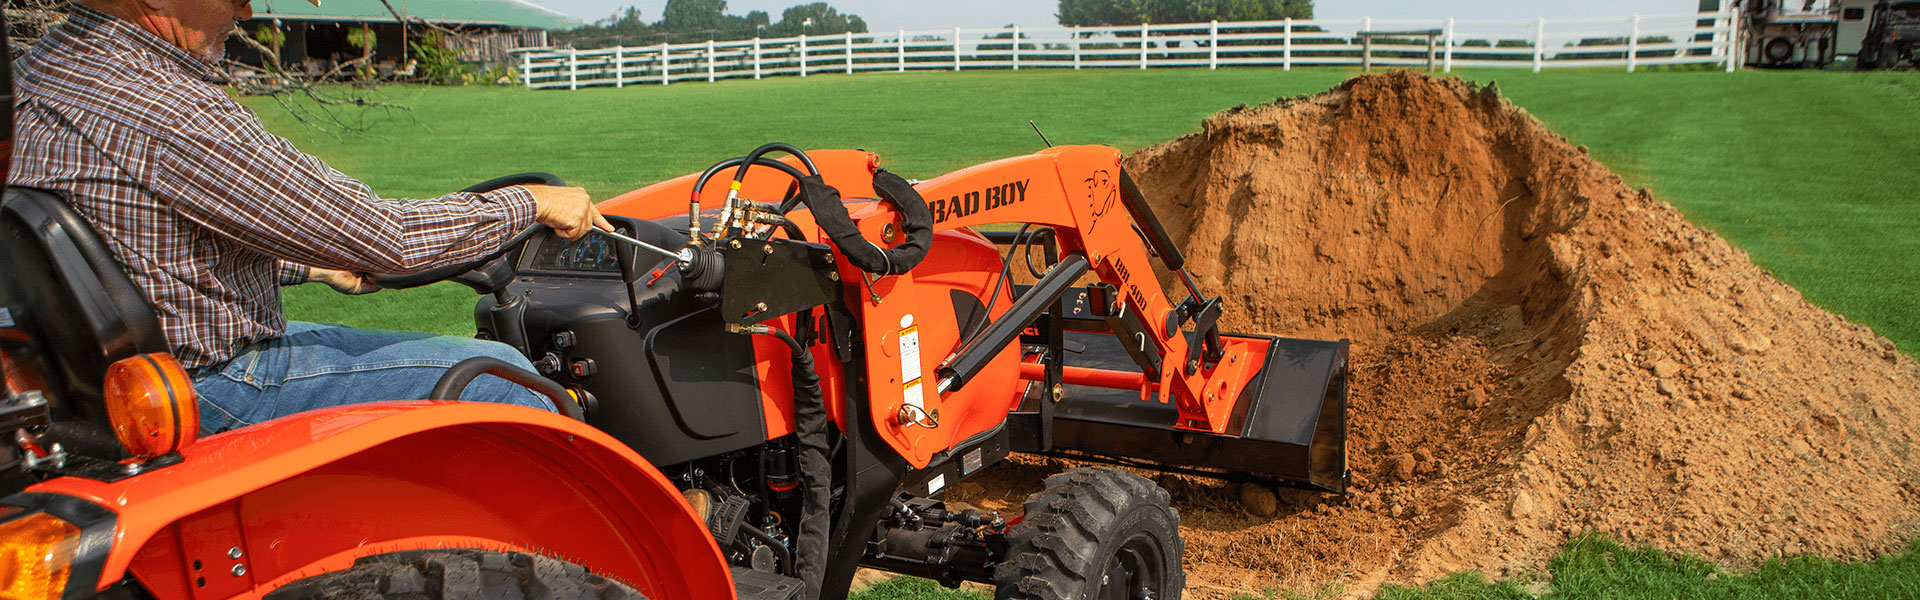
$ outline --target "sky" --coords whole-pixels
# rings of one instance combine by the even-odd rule
[[[1696,0],[1321,0],[1315,6],[1317,18],[1347,19],[1371,16],[1380,19],[1443,19],[1512,20],[1623,17],[1637,12],[1646,15],[1691,13],[1699,6]],[[873,31],[1000,27],[1011,23],[1026,26],[1057,26],[1053,13],[1058,2],[1046,0],[826,0],[837,9],[862,16]],[[627,6],[637,6],[647,21],[657,21],[666,0],[530,0],[543,6],[589,21],[604,18]],[[729,0],[727,12],[741,15],[753,10],[765,10],[777,21],[785,8],[811,0]]]

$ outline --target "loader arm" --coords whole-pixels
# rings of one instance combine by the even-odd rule
[[[1140,381],[1141,397],[1173,402],[1179,413],[1176,429],[1213,433],[1225,433],[1233,405],[1257,371],[1264,344],[1222,342],[1205,310],[1217,317],[1219,300],[1203,298],[1184,270],[1180,256],[1122,169],[1120,151],[1105,146],[1062,146],[1025,156],[984,164],[921,183],[917,186],[932,211],[936,232],[999,223],[1028,223],[1052,227],[1058,240],[1060,257],[1083,256],[1090,272],[1116,293],[1090,309],[1105,319],[1144,374],[1075,370],[1075,382]],[[938,382],[925,395],[959,392],[978,371],[962,363],[970,352],[986,358],[1004,350],[1009,339],[976,339],[945,360],[928,357],[928,381]],[[1189,285],[1177,303],[1161,288],[1150,260],[1149,246]],[[1025,327],[1036,314],[1018,314],[1011,310],[1001,316],[1027,322],[996,324],[1016,331]],[[865,311],[881,311],[886,322],[887,305],[869,303]],[[1195,342],[1213,345],[1204,352],[1188,352]],[[1035,287],[1050,293],[1066,292],[1066,286]],[[877,360],[872,375],[883,375],[888,366]],[[1182,324],[1198,324],[1191,342]],[[891,413],[876,410],[876,418],[889,418]],[[1078,279],[1061,271],[1054,278]],[[1055,268],[1077,264],[1068,260]]]

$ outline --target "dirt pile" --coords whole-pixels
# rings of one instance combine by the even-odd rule
[[[1275,516],[1253,516],[1265,496],[1202,480],[1162,477],[1180,501],[1188,542],[1189,578],[1199,595],[1343,584],[1351,592],[1473,569],[1499,576],[1539,569],[1569,536],[1587,530],[1743,566],[1771,555],[1807,553],[1859,559],[1902,547],[1920,520],[1919,365],[1869,330],[1811,305],[1716,235],[1690,224],[1672,207],[1628,186],[1603,166],[1488,88],[1406,72],[1355,78],[1331,92],[1214,114],[1199,133],[1139,152],[1128,164],[1207,289],[1229,294],[1226,330],[1355,340],[1349,450],[1356,491],[1346,498],[1281,492]],[[986,504],[1015,503],[1047,469],[1029,462],[961,495]]]

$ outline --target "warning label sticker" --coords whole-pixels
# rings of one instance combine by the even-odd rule
[[[901,330],[898,335],[900,350],[899,354],[901,361],[902,376],[901,380],[907,382],[913,382],[921,378],[921,361],[918,328],[910,326]]]
[[[900,331],[898,336],[900,348],[899,354],[903,385],[903,398],[905,403],[920,412],[924,414],[925,402],[921,378],[921,359],[918,327],[908,326]]]
[[[917,409],[922,409],[918,412],[924,413],[925,403],[922,385],[920,380],[917,379],[906,384],[903,390],[903,395],[904,403]]]

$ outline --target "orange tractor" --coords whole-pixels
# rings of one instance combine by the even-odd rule
[[[812,151],[773,144],[711,168],[602,203],[619,232],[566,241],[537,226],[478,262],[382,280],[389,288],[455,280],[484,294],[474,311],[479,335],[515,346],[534,361],[538,374],[479,358],[452,368],[429,399],[401,399],[306,413],[200,438],[191,382],[168,355],[151,310],[91,226],[54,192],[12,188],[0,209],[0,350],[7,378],[0,427],[12,440],[1,452],[0,598],[812,598],[845,596],[858,567],[997,586],[1000,598],[1179,598],[1183,581],[1178,520],[1163,489],[1124,469],[1083,467],[1049,478],[1019,514],[987,514],[942,502],[944,492],[1017,451],[1341,493],[1345,485],[1345,343],[1220,333],[1221,300],[1201,291],[1111,147],[1057,147],[912,184],[879,168],[880,158],[864,151]],[[475,376],[501,376],[557,399],[563,413],[452,401]],[[1181,288],[1172,298],[1160,286],[1154,259]],[[532,174],[488,182],[493,186],[551,178]],[[1014,268],[1031,270],[1032,285],[1015,285]],[[1018,231],[976,231],[988,224],[1014,224]]]

